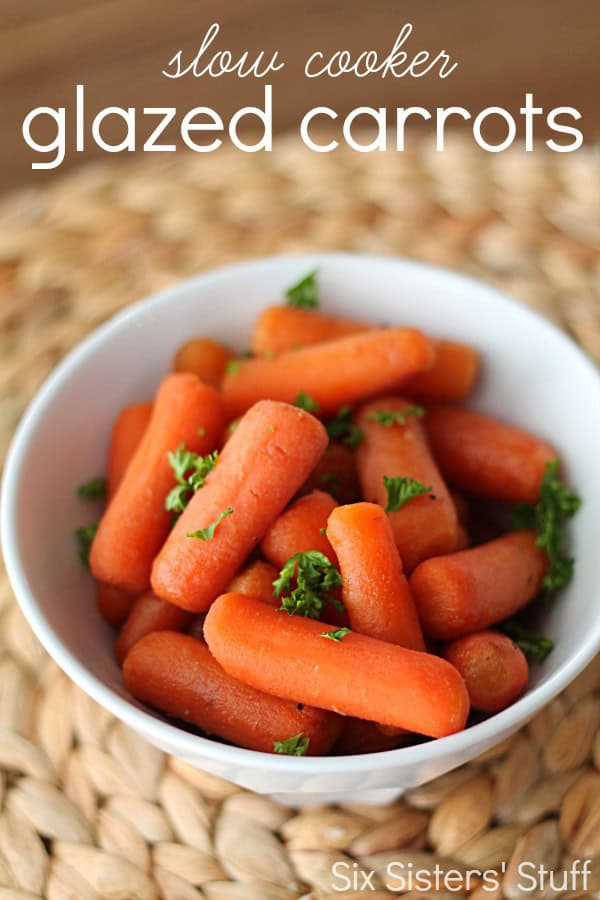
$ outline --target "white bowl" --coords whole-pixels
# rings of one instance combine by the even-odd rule
[[[600,561],[597,511],[600,507],[600,380],[596,369],[570,339],[542,318],[477,281],[414,262],[369,256],[328,254],[258,260],[205,274],[132,306],[103,325],[66,357],[40,390],[22,420],[10,450],[2,490],[2,541],[9,577],[26,618],[51,656],[84,691],[162,750],[253,790],[278,794],[295,803],[328,802],[350,795],[355,799],[384,801],[476,757],[520,727],[574,679],[600,648]],[[149,398],[170,366],[175,349],[192,335],[205,334],[244,350],[258,310],[282,297],[284,289],[316,266],[324,310],[379,322],[414,325],[436,335],[472,342],[482,353],[485,372],[470,402],[474,407],[531,430],[556,445],[567,466],[569,481],[585,500],[570,533],[577,560],[575,577],[547,618],[544,629],[557,643],[546,663],[535,670],[528,692],[510,708],[454,736],[397,750],[353,757],[293,758],[244,750],[185,732],[134,701],[125,690],[113,653],[114,634],[96,611],[92,581],[76,559],[72,529],[95,517],[96,509],[74,495],[74,486],[104,469],[110,424],[123,405]]]

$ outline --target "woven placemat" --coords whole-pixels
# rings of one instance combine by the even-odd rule
[[[331,869],[338,860],[383,872],[389,861],[413,862],[432,871],[435,865],[482,868],[509,861],[502,890],[475,887],[472,898],[600,896],[600,659],[523,731],[481,759],[407,795],[402,801],[385,807],[346,806],[293,812],[168,757],[152,748],[81,693],[53,664],[25,624],[2,573],[0,585],[0,900],[43,896],[52,900],[163,898],[167,900],[286,900],[334,896]],[[240,259],[278,252],[341,249],[397,254],[442,264],[479,276],[552,317],[600,361],[600,174],[597,155],[584,150],[572,155],[514,152],[486,155],[457,139],[442,155],[423,144],[404,154],[309,153],[293,138],[283,138],[270,155],[249,156],[224,150],[209,158],[183,156],[91,164],[55,178],[50,188],[21,190],[0,201],[0,456],[28,399],[57,360],[94,326],[129,302],[198,271]],[[575,857],[592,857],[595,870],[587,892],[552,891],[524,894],[517,885],[520,860],[561,868]],[[380,879],[377,893],[347,891],[343,897],[388,897]],[[436,894],[440,900],[465,893]]]

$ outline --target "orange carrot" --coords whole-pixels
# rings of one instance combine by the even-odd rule
[[[445,647],[443,655],[461,674],[464,678],[473,708],[486,713],[496,713],[513,703],[526,688],[529,673],[527,660],[519,647],[508,637],[493,631],[480,631],[453,641]]]
[[[340,406],[360,400],[392,386],[414,374],[430,367],[435,356],[432,342],[417,330],[396,328],[370,331],[282,354],[274,359],[258,358],[240,361],[236,371],[226,374],[222,386],[228,414],[234,418],[260,399],[267,398],[291,403],[304,391],[318,404],[320,413],[324,415],[336,412]]]
[[[219,387],[228,363],[233,357],[233,353],[218,343],[208,338],[194,338],[182,345],[178,350],[174,359],[173,367],[176,372],[189,372],[194,374],[204,382],[215,387]]]
[[[350,717],[344,717],[342,731],[333,748],[333,755],[355,755],[385,751],[395,749],[402,741],[402,737],[397,734],[385,734],[376,723]]]
[[[175,482],[167,454],[185,443],[189,450],[203,454],[213,449],[223,427],[223,410],[221,398],[215,390],[199,381],[193,374],[170,374],[160,385],[149,425],[114,496],[100,522],[90,553],[90,568],[95,578],[135,595],[143,594],[148,588],[152,563],[170,529],[172,516],[165,508],[165,498]]]
[[[313,550],[321,552],[335,565],[337,564],[335,554],[327,537],[323,532],[326,526],[329,515],[337,504],[330,495],[322,491],[314,491],[299,498],[280,515],[266,533],[261,543],[261,552],[279,571],[295,553]]]
[[[365,406],[359,411],[357,422],[364,432],[365,438],[356,451],[357,467],[364,497],[386,507],[388,500],[384,477],[410,477],[431,488],[431,492],[411,499],[399,509],[388,513],[404,569],[409,572],[423,559],[456,549],[458,534],[458,525],[456,513],[451,497],[431,455],[420,419],[413,415],[406,415],[405,424],[395,423],[387,427],[374,418],[380,409],[401,414],[411,406],[407,401],[396,397],[384,397]]]
[[[146,593],[135,601],[119,633],[115,646],[115,655],[117,660],[121,665],[133,646],[140,640],[148,634],[167,630],[172,631],[184,631],[191,623],[193,618],[190,614],[150,593]]]
[[[252,337],[252,349],[258,355],[272,355],[333,340],[357,333],[373,330],[373,326],[361,321],[328,315],[310,310],[285,306],[268,307],[258,318]],[[454,401],[464,398],[473,387],[479,369],[479,355],[475,349],[467,345],[453,341],[440,339],[434,341],[436,351],[434,363],[428,371],[414,376],[403,383],[403,391],[410,396],[418,396],[424,399],[443,401]]]
[[[457,530],[457,540],[456,544],[455,551],[466,549],[471,546],[471,542],[469,533],[465,527],[459,522]]]
[[[534,502],[538,499],[540,487],[546,464],[558,455],[550,445],[524,431],[491,418],[465,409],[450,407],[438,407],[429,410],[425,423],[432,449],[443,474],[453,484],[470,493],[511,503]]]
[[[360,490],[353,451],[336,441],[331,441],[321,459],[304,485],[302,490],[325,490],[341,503],[349,503],[354,502],[360,498]]]
[[[135,645],[126,658],[123,668],[125,684],[134,697],[176,718],[197,726],[210,735],[215,735],[239,746],[258,751],[273,752],[275,743],[287,740],[299,734],[308,739],[307,755],[323,755],[329,751],[341,728],[341,720],[330,713],[281,699],[259,691],[230,677],[216,662],[204,643],[187,635],[164,631],[148,635]]]
[[[257,355],[272,355],[332,340],[373,329],[371,325],[357,320],[328,315],[308,309],[280,305],[266,308],[258,317],[255,323],[251,343],[252,351]]]
[[[347,634],[340,642],[321,636],[328,628],[321,622],[302,617],[289,615],[257,600],[238,594],[226,594],[218,598],[209,611],[205,623],[205,635],[210,649],[217,660],[230,675],[253,687],[286,699],[436,737],[459,731],[465,726],[469,708],[468,695],[462,678],[452,666],[440,658],[354,633]]]
[[[96,588],[96,593],[97,605],[102,616],[110,625],[119,625],[126,617],[136,598],[109,584],[97,583]]]
[[[533,599],[538,593],[548,565],[546,557],[536,546],[536,537],[533,532],[522,530],[510,533],[488,543],[452,554],[426,560],[417,567],[410,578],[410,584],[424,631],[430,637],[447,640],[486,628],[511,616]]]
[[[403,392],[412,397],[414,396],[427,401],[449,402],[461,400],[471,392],[475,383],[479,369],[479,355],[473,347],[452,341],[444,340],[435,340],[435,361],[431,368],[408,379],[402,386]]]
[[[279,576],[279,571],[269,563],[259,560],[255,560],[233,578],[228,587],[228,592],[240,593],[251,596],[273,605],[280,606],[281,601],[274,597],[273,581]]]
[[[342,581],[342,597],[352,631],[417,650],[425,650],[422,632],[409,586],[402,570],[402,563],[396,547],[390,522],[383,509],[376,504],[363,502],[335,508],[330,514],[327,525],[327,535],[338,558]]]
[[[152,585],[156,594],[189,610],[199,612],[207,609],[215,598],[225,589],[242,564],[301,485],[325,449],[328,437],[324,428],[313,416],[294,406],[264,400],[255,405],[244,417],[224,449],[216,467],[208,476],[204,487],[195,494],[173,529],[153,566]],[[229,510],[233,511],[218,524],[211,539],[203,540],[189,535],[214,524]]]
[[[113,497],[132,458],[139,445],[149,423],[152,412],[152,402],[143,402],[125,407],[118,416],[114,424],[111,437],[108,459],[108,486],[107,495],[109,500]]]

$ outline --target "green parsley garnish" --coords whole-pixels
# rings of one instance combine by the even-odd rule
[[[233,420],[229,425],[229,431],[232,433],[237,429],[240,423],[240,420]]]
[[[288,305],[301,308],[311,308],[316,309],[319,305],[319,299],[316,281],[317,270],[314,270],[301,279],[287,290],[285,295],[287,299]]]
[[[345,636],[351,633],[351,629],[346,627],[342,627],[328,632],[322,632],[320,635],[321,637],[329,639],[335,642],[341,642]]]
[[[303,737],[303,732],[301,732],[285,741],[274,741],[274,752],[292,756],[305,756],[307,752],[310,739]]]
[[[412,499],[425,494],[430,494],[432,490],[432,486],[426,486],[421,482],[408,476],[404,477],[400,476],[394,477],[383,476],[383,480],[387,493],[387,504],[385,508],[386,513],[399,510],[408,502]]]
[[[540,490],[540,500],[535,504],[520,504],[514,508],[512,520],[513,527],[533,529],[537,532],[536,545],[546,553],[550,564],[549,569],[542,583],[544,604],[549,603],[555,591],[564,586],[572,577],[574,569],[574,558],[566,556],[563,552],[563,528],[566,522],[573,517],[581,505],[581,499],[561,481],[557,475],[560,462],[558,458],[546,464]]]
[[[414,404],[407,407],[403,410],[396,411],[384,409],[379,409],[369,415],[368,420],[378,422],[385,427],[391,427],[395,424],[405,425],[408,416],[421,417],[425,416],[425,408],[419,405]]]
[[[187,537],[199,539],[205,541],[213,539],[216,531],[221,522],[229,515],[233,514],[233,507],[229,507],[220,513],[216,520],[204,528],[199,529],[194,532],[188,532]]]
[[[98,528],[98,522],[93,522],[75,529],[74,534],[77,545],[77,549],[78,555],[83,565],[89,569],[89,556],[92,543]]]
[[[235,359],[235,358],[228,361],[225,368],[225,373],[229,375],[233,375],[238,374],[241,368],[241,363],[240,359]]]
[[[86,482],[78,486],[76,492],[78,496],[87,499],[100,499],[106,497],[107,487],[107,479],[103,476],[95,476]]]
[[[353,410],[350,405],[343,405],[337,412],[335,416],[327,423],[327,431],[330,439],[340,441],[351,449],[355,448],[361,443],[364,438],[364,433],[362,429],[353,423],[352,416]]]
[[[204,426],[200,426],[197,430],[197,434],[201,437],[205,436],[207,432],[207,430]]]
[[[328,593],[333,589],[340,586],[342,582],[340,574],[325,555],[318,551],[306,551],[295,554],[287,560],[278,577],[273,583],[275,598],[281,598],[281,610],[287,611],[291,615],[296,614],[319,620],[326,603],[331,603],[339,609],[343,609],[343,605]],[[296,587],[292,587],[295,580]]]
[[[317,413],[320,407],[318,403],[304,391],[301,391],[293,401],[293,405],[302,409],[310,413]]]
[[[168,459],[175,476],[177,483],[168,494],[165,501],[165,508],[178,514],[184,510],[194,493],[204,486],[206,478],[215,466],[218,456],[218,450],[204,456],[189,451],[183,443],[176,451],[168,453]]]
[[[512,639],[513,641],[522,651],[528,658],[541,663],[547,658],[554,648],[554,641],[546,636],[538,635],[532,632],[519,623],[516,619],[510,619],[501,624],[500,630]]]

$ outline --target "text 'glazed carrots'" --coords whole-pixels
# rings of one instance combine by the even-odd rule
[[[463,679],[450,664],[430,654],[421,653],[351,632],[339,642],[323,638],[324,624],[283,612],[254,599],[237,594],[227,594],[218,598],[209,611],[205,624],[205,636],[211,652],[229,674],[259,690],[340,713],[436,737],[453,733],[464,727],[469,709],[469,700]]]
[[[404,327],[415,321],[435,321],[425,298],[406,296],[407,285],[398,284],[398,316],[391,322],[362,321],[353,284],[346,317],[342,283],[336,289],[329,271],[324,283],[334,302],[321,308],[319,272],[314,270],[287,289],[283,303],[263,309],[251,330],[251,348],[240,347],[238,323],[218,336],[196,333],[196,313],[178,327],[189,338],[178,348],[167,347],[173,366],[152,398],[115,411],[106,468],[75,488],[80,527],[75,530],[77,556],[96,579],[97,615],[115,629],[115,655],[131,695],[190,730],[255,751],[291,756],[393,752],[454,733],[504,709],[527,689],[530,668],[546,661],[557,636],[542,634],[545,606],[571,578],[575,565],[566,530],[581,501],[561,479],[562,463],[549,443],[508,422],[523,421],[518,395],[501,397],[507,423],[457,406],[474,388],[480,367],[487,371],[486,395],[492,390],[500,357],[486,360],[475,346],[461,342],[458,320],[445,335]],[[107,503],[99,522],[91,520],[103,499]]]

